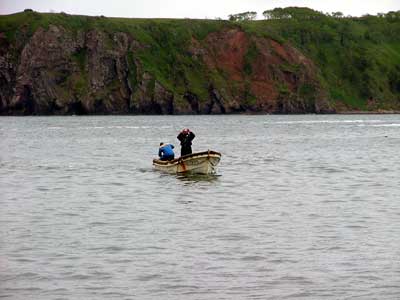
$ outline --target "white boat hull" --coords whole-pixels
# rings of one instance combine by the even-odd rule
[[[155,169],[165,172],[173,174],[174,173],[181,173],[204,174],[213,174],[216,172],[216,168],[221,158],[221,154],[217,152],[209,150],[202,152],[190,154],[170,161],[163,161],[156,159],[153,160],[153,165]]]

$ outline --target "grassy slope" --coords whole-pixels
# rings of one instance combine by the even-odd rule
[[[321,71],[321,76],[325,85],[330,93],[332,100],[340,100],[344,102],[351,108],[366,109],[366,100],[370,97],[378,100],[375,109],[397,107],[400,103],[400,97],[398,87],[400,75],[400,69],[395,66],[400,66],[400,19],[390,20],[383,18],[373,17],[336,19],[331,17],[322,16],[318,19],[304,20],[287,19],[283,20],[269,20],[244,23],[244,28],[250,32],[263,36],[269,36],[280,41],[289,41],[314,61]]]
[[[202,99],[207,97],[207,83],[210,76],[222,85],[224,81],[221,74],[207,74],[201,64],[192,59],[187,53],[186,48],[193,36],[200,41],[208,34],[228,26],[240,26],[248,33],[272,38],[278,41],[291,43],[314,61],[321,71],[320,77],[330,94],[333,101],[338,100],[345,102],[348,107],[353,108],[366,109],[366,99],[372,97],[379,100],[374,108],[389,108],[398,106],[400,99],[400,19],[391,20],[375,17],[338,19],[327,17],[309,20],[288,19],[284,20],[269,20],[234,23],[225,21],[176,19],[134,19],[76,16],[61,14],[51,14],[31,12],[0,16],[0,31],[5,32],[9,41],[26,40],[39,27],[47,28],[51,24],[61,25],[73,33],[83,30],[98,29],[110,34],[118,31],[130,33],[141,43],[148,46],[138,54],[145,70],[151,73],[165,86],[176,94],[182,94],[187,87]]]

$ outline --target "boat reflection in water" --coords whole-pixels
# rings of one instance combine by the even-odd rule
[[[193,183],[197,183],[202,182],[209,183],[217,181],[218,179],[221,175],[215,174],[202,174],[182,173],[177,173],[176,176],[176,178],[184,183],[189,183],[187,184]]]

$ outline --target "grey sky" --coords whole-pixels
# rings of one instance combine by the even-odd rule
[[[375,14],[379,12],[387,12],[393,10],[400,10],[400,0],[318,0],[205,0],[103,0],[90,1],[80,0],[0,0],[0,14],[8,14],[21,11],[27,8],[42,12],[65,12],[70,14],[99,15],[121,17],[144,18],[207,18],[212,19],[218,17],[226,19],[229,14],[247,11],[256,11],[260,17],[264,10],[277,7],[296,6],[306,6],[320,11],[327,12],[340,11],[347,15],[359,16],[365,14]]]

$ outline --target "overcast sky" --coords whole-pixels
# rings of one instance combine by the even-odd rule
[[[225,20],[229,14],[237,13],[247,11],[256,11],[260,17],[263,11],[277,7],[298,6],[305,6],[317,10],[325,12],[342,11],[345,15],[360,16],[366,13],[375,14],[381,12],[395,11],[400,10],[400,0],[289,0],[0,0],[0,14],[9,14],[21,11],[27,8],[42,12],[65,12],[69,14],[98,15],[121,17],[144,18],[206,18],[213,19],[219,17]]]

